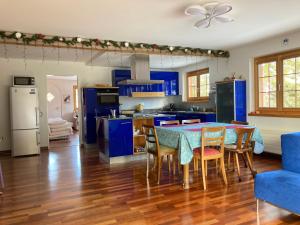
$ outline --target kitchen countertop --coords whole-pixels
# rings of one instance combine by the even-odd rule
[[[196,114],[216,114],[216,112],[207,112],[193,111],[161,111],[158,113],[165,113],[163,114],[168,113],[181,113]]]

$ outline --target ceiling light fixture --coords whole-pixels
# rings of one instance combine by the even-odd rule
[[[203,27],[208,28],[211,24],[213,20],[215,20],[222,23],[232,22],[233,20],[232,18],[227,16],[222,16],[225,14],[231,11],[232,10],[232,6],[226,3],[221,3],[217,2],[213,2],[207,3],[203,5],[192,5],[186,8],[185,13],[186,15],[191,16],[199,16],[204,17],[204,18],[196,22],[194,26],[198,28]]]

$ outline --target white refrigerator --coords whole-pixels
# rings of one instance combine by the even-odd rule
[[[19,156],[36,154],[40,154],[40,143],[39,120],[38,92],[35,87],[11,87],[10,90],[11,127],[12,139],[12,156]]]

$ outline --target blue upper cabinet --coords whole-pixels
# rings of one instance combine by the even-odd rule
[[[121,81],[129,79],[131,79],[131,71],[129,70],[113,70],[112,73],[112,86],[118,86],[118,82]]]
[[[234,81],[223,82],[219,82],[216,84],[217,100],[217,122],[231,122],[232,120],[245,121],[247,120],[246,111],[247,106],[246,101],[246,80],[232,80]]]
[[[179,95],[179,74],[178,72],[166,71],[150,71],[150,79],[153,80],[164,80],[164,88],[165,94],[166,96],[170,96]]]

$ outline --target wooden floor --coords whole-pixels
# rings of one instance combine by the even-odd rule
[[[110,166],[99,160],[98,151],[88,150],[79,150],[78,146],[71,147],[58,147],[52,150],[42,152],[41,156],[17,158],[13,159],[9,155],[0,157],[5,177],[6,186],[5,193],[0,199],[0,224],[28,224],[32,225],[63,224],[85,224],[128,224],[133,225],[154,224],[162,224],[166,225],[173,224],[256,224],[256,206],[253,194],[253,180],[248,170],[242,169],[242,182],[239,183],[232,171],[228,173],[229,187],[224,186],[221,179],[215,172],[213,165],[209,165],[208,190],[203,192],[201,178],[190,171],[191,190],[184,191],[181,186],[181,178],[168,175],[165,166],[160,186],[152,179],[147,183],[145,177],[145,161]],[[261,203],[261,224],[300,224],[300,218],[285,211],[274,207],[266,203]],[[280,161],[261,158],[255,160],[255,165],[259,172],[279,168]]]

